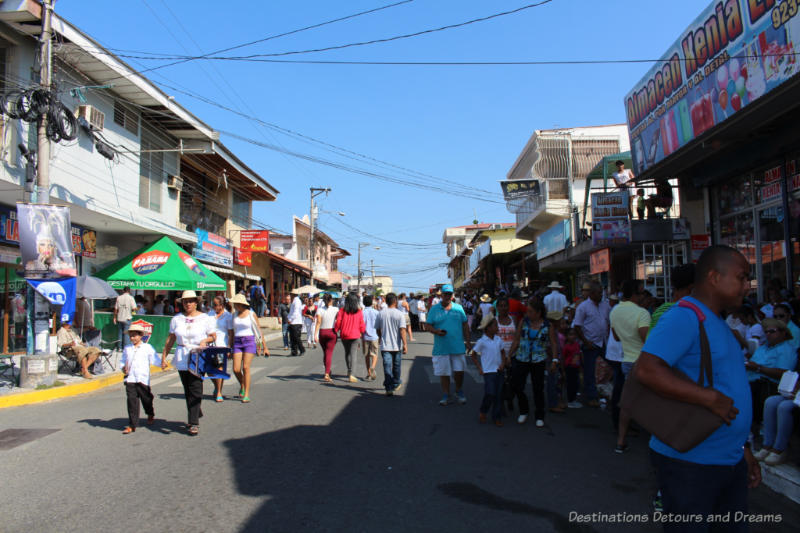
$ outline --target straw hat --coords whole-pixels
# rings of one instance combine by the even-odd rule
[[[482,319],[480,324],[478,327],[479,330],[484,330],[495,317],[492,313],[487,313]]]
[[[198,297],[195,291],[191,290],[184,290],[182,294],[180,300],[182,301],[188,299],[193,299],[197,300],[199,298]]]
[[[142,334],[146,333],[145,332],[144,327],[141,325],[137,324],[133,324],[128,328],[127,333],[129,334],[132,332],[138,332]]]
[[[229,301],[231,305],[236,304],[240,304],[245,306],[250,307],[250,305],[247,300],[245,296],[237,293],[237,294],[232,297]]]
[[[480,297],[480,301],[484,303],[486,303],[490,302],[492,298],[491,297],[489,294],[485,293]]]
[[[619,301],[619,297],[616,293],[612,293],[608,296],[608,300],[611,301]]]
[[[562,288],[562,287],[558,281],[553,281],[546,287],[554,289],[558,289]]]
[[[769,329],[774,328],[785,331],[786,339],[789,340],[793,339],[792,333],[788,328],[787,324],[780,320],[773,318],[766,318],[760,322],[765,332]]]

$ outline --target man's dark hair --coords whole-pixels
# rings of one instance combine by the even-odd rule
[[[505,302],[507,304],[509,303],[509,299],[508,296],[504,295],[502,295],[498,297],[495,303],[495,307],[498,307],[501,302]]]
[[[778,303],[773,306],[773,312],[779,308],[784,309],[791,318],[794,314],[793,310],[789,304],[785,303]]]
[[[641,282],[638,280],[634,280],[628,279],[622,282],[621,289],[624,299],[629,299],[636,293]]]
[[[130,292],[130,288],[129,286],[125,286],[123,289],[124,294],[125,293],[129,293]]]
[[[371,307],[373,303],[373,297],[370,295],[365,295],[363,298],[363,305],[366,307]]]
[[[391,306],[397,302],[397,296],[395,293],[391,292],[385,296],[385,301],[387,305],[387,306]]]
[[[615,166],[617,166],[624,165],[624,161],[620,160],[618,160],[615,162]]]
[[[675,290],[681,290],[689,287],[694,284],[696,269],[694,263],[686,263],[688,264],[679,265],[672,268],[671,273],[671,279],[672,285]]]
[[[322,299],[326,306],[329,306],[332,300],[332,296],[328,293],[324,293],[322,296]]]
[[[714,245],[705,249],[702,253],[697,263],[696,268],[695,278],[698,283],[704,283],[710,272],[714,271],[722,273],[726,272],[728,266],[731,264],[735,257],[744,257],[735,249],[726,245]]]

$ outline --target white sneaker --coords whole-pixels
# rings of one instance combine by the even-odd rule
[[[567,405],[568,408],[582,408],[583,406],[584,405],[577,401],[572,401],[574,402],[569,402]]]
[[[527,421],[528,415],[526,414],[523,414],[519,415],[517,420],[518,424],[523,424]]]
[[[541,419],[537,419],[535,424],[537,428],[538,427],[544,427],[544,421]]]
[[[754,458],[759,461],[764,461],[770,453],[771,453],[769,449],[765,448],[761,448],[759,451],[754,454]]]
[[[783,463],[788,459],[788,455],[787,451],[784,451],[780,453],[771,452],[764,460],[764,463],[771,466],[775,466],[779,465]]]

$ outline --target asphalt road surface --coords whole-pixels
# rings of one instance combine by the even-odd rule
[[[648,514],[655,487],[644,436],[631,440],[631,451],[621,456],[613,452],[615,440],[607,412],[585,408],[547,417],[545,428],[516,424],[514,415],[502,428],[478,424],[478,407],[484,387],[472,364],[465,383],[468,405],[438,406],[440,392],[430,364],[431,335],[420,333],[403,360],[403,388],[396,397],[383,395],[381,363],[377,382],[348,383],[344,379],[344,355],[339,344],[334,355],[334,385],[322,384],[322,351],[309,349],[304,357],[290,357],[276,346],[270,359],[255,359],[250,405],[232,398],[239,390],[234,378],[225,385],[226,400],[219,405],[212,401],[213,386],[207,382],[199,436],[187,436],[185,402],[176,372],[153,377],[157,423],[124,437],[120,432],[127,423],[124,388],[120,385],[76,398],[0,410],[0,430],[18,430],[0,442],[0,532],[120,531],[125,532],[331,531],[364,532],[424,531],[457,532],[486,531],[660,531],[654,523],[581,523],[570,520],[570,513],[626,513],[629,518]],[[781,525],[751,526],[751,531],[794,531],[800,517],[798,506],[764,486],[751,493],[751,513],[782,513]],[[366,376],[362,358],[355,375]]]

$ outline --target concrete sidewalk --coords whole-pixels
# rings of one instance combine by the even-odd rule
[[[115,371],[106,367],[105,373],[96,375],[94,379],[88,380],[80,376],[69,374],[58,374],[57,379],[62,385],[39,390],[23,388],[16,386],[11,387],[10,379],[6,380],[6,386],[0,386],[0,409],[8,407],[21,406],[49,401],[93,392],[122,382],[124,377],[119,368],[119,360],[114,360],[114,366],[119,370]],[[280,331],[269,330],[264,332],[268,344],[277,340],[282,341],[282,335]],[[151,367],[151,375],[171,371],[175,369],[171,366],[166,370],[162,371],[160,367]],[[17,366],[17,378],[19,369]]]

